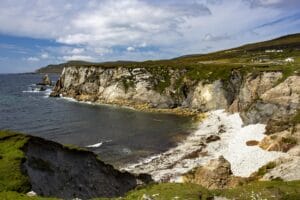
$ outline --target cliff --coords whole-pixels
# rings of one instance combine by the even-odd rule
[[[257,73],[248,73],[244,74],[238,70],[232,70],[227,80],[218,79],[210,82],[206,80],[195,80],[186,75],[190,73],[189,69],[155,68],[130,68],[122,67],[112,68],[90,67],[66,67],[63,72],[53,91],[52,96],[58,96],[71,97],[81,101],[89,101],[103,103],[121,104],[134,106],[143,104],[151,108],[186,108],[203,112],[211,110],[222,109],[226,109],[233,112],[241,112],[244,119],[247,123],[267,122],[271,119],[287,117],[294,115],[299,107],[300,83],[300,76],[295,74],[285,78],[283,72],[279,70],[275,71],[264,71]]]
[[[110,165],[103,163],[94,153],[81,149],[67,147],[52,141],[48,141],[38,137],[28,136],[16,133],[4,131],[0,131],[0,151],[1,155],[0,170],[0,192],[10,191],[14,191],[22,193],[32,190],[40,196],[55,197],[66,199],[79,198],[86,199],[98,197],[118,197],[123,195],[128,191],[134,188],[145,180],[152,180],[146,175],[136,176],[126,172],[121,172],[115,169]]]
[[[300,78],[300,34],[296,34],[256,44],[246,45],[238,48],[202,55],[185,56],[169,60],[121,63],[77,65],[70,65],[65,67],[51,95],[55,97],[70,97],[80,101],[86,101],[130,106],[142,110],[173,110],[184,109],[195,113],[221,109],[225,109],[229,112],[239,112],[245,124],[262,123],[267,124],[267,136],[260,146],[265,149],[286,152],[300,144],[300,136],[295,132],[297,126],[300,122],[299,118]]]
[[[166,109],[181,108],[202,112],[219,109],[225,109],[232,112],[241,112],[245,122],[250,123],[260,122],[265,123],[272,119],[294,116],[299,108],[300,34],[296,34],[265,42],[247,45],[238,48],[202,55],[186,56],[168,60],[137,62],[96,63],[84,64],[71,64],[65,67],[51,95],[56,96],[71,97],[81,101],[86,101],[124,105],[135,107],[160,108]]]

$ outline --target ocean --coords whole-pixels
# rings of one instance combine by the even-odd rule
[[[0,77],[0,129],[13,130],[32,135],[59,142],[66,145],[75,145],[81,147],[85,147],[97,153],[102,160],[118,167],[129,163],[133,163],[143,158],[164,152],[173,147],[184,138],[192,131],[192,121],[189,117],[185,117],[169,114],[139,112],[131,109],[105,105],[94,105],[72,101],[60,98],[48,98],[51,88],[49,88],[45,91],[40,92],[33,90],[37,87],[35,84],[41,82],[42,75],[38,74],[2,74]],[[58,79],[58,75],[49,75],[54,82]]]

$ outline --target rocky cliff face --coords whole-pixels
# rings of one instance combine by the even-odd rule
[[[157,108],[172,108],[179,107],[193,109],[201,111],[206,111],[218,109],[226,109],[232,112],[241,112],[244,119],[247,123],[254,123],[261,122],[266,123],[269,119],[293,115],[299,107],[300,83],[300,76],[291,76],[283,80],[283,74],[279,71],[275,71],[244,74],[237,70],[232,70],[231,74],[228,80],[217,79],[213,81],[200,80],[194,79],[186,75],[190,73],[188,69],[156,68],[130,68],[122,67],[106,68],[81,66],[83,67],[68,67],[64,68],[63,72],[53,91],[52,96],[58,96],[71,97],[81,101],[88,101],[104,103],[127,104],[131,105],[144,104],[150,107]]]
[[[206,85],[204,81],[189,80],[185,76],[186,70],[163,68],[154,69],[148,68],[114,68],[86,67],[66,67],[63,72],[60,79],[55,88],[51,96],[56,96],[60,94],[67,97],[72,97],[78,100],[89,101],[95,101],[108,103],[129,102],[133,104],[145,104],[155,108],[164,108],[185,107],[203,110],[208,110],[222,108],[226,108],[230,103],[226,97],[227,94],[223,87],[222,81],[218,80],[212,83]]]
[[[99,197],[118,197],[123,195],[130,190],[134,188],[139,184],[143,183],[143,180],[151,180],[151,177],[147,175],[136,176],[127,172],[121,172],[115,169],[110,165],[104,163],[98,159],[94,153],[88,151],[70,148],[54,142],[45,140],[41,138],[30,136],[28,140],[22,149],[26,155],[23,164],[22,162],[23,173],[27,175],[31,186],[31,190],[42,196],[52,196],[67,199],[78,198],[87,199]]]

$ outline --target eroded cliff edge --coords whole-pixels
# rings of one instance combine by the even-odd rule
[[[67,147],[55,142],[49,141],[38,137],[30,136],[12,132],[4,131],[0,131],[0,153],[1,157],[0,192],[7,191],[28,192],[31,190],[40,196],[55,197],[66,199],[71,199],[76,198],[87,199],[99,197],[118,197],[123,195],[130,190],[144,182],[151,181],[151,177],[147,175],[136,175],[126,172],[121,172],[115,169],[110,165],[104,163],[93,153],[83,149]]]

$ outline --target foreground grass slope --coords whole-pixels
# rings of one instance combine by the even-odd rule
[[[22,149],[28,140],[28,136],[13,132],[9,131],[0,131],[0,199],[6,200],[31,199],[50,199],[48,198],[36,197],[32,198],[25,195],[31,189],[29,180],[27,176],[23,172],[21,168],[22,161],[23,163],[25,159],[24,151],[23,153]]]
[[[10,191],[25,192],[29,190],[30,186],[28,178],[21,172],[21,164],[25,158],[23,153],[21,149],[27,141],[27,137],[26,136],[6,131],[1,131],[0,134],[0,192],[6,191]]]
[[[279,199],[300,199],[300,181],[285,182],[281,181],[260,182],[256,181],[232,189],[220,190],[207,190],[206,188],[193,184],[178,184],[174,183],[152,184],[131,191],[124,197],[115,199],[130,200],[135,200],[142,199],[142,197],[150,197],[154,199],[161,200],[183,199],[188,200],[211,199],[215,196],[221,196],[229,198],[245,200],[250,199],[268,199],[272,200]],[[26,136],[21,134],[7,131],[0,131],[0,199],[15,199],[26,200],[31,199],[35,200],[44,199],[49,199],[51,198],[35,197],[29,197],[25,194],[31,189],[28,177],[22,172],[21,163],[26,159],[22,150],[27,141],[30,136]]]
[[[266,182],[253,182],[249,184],[237,187],[232,189],[220,190],[208,190],[198,185],[192,184],[187,184],[167,183],[151,185],[147,186],[148,187],[138,189],[128,193],[126,197],[122,198],[117,198],[124,200],[136,200],[150,198],[154,200],[174,200],[178,199],[185,200],[211,200],[215,197],[225,197],[229,199],[242,200],[256,200],[260,199],[269,200],[293,200],[300,199],[300,181],[285,182],[279,181],[268,181]],[[103,199],[97,199],[100,200],[105,200]]]

